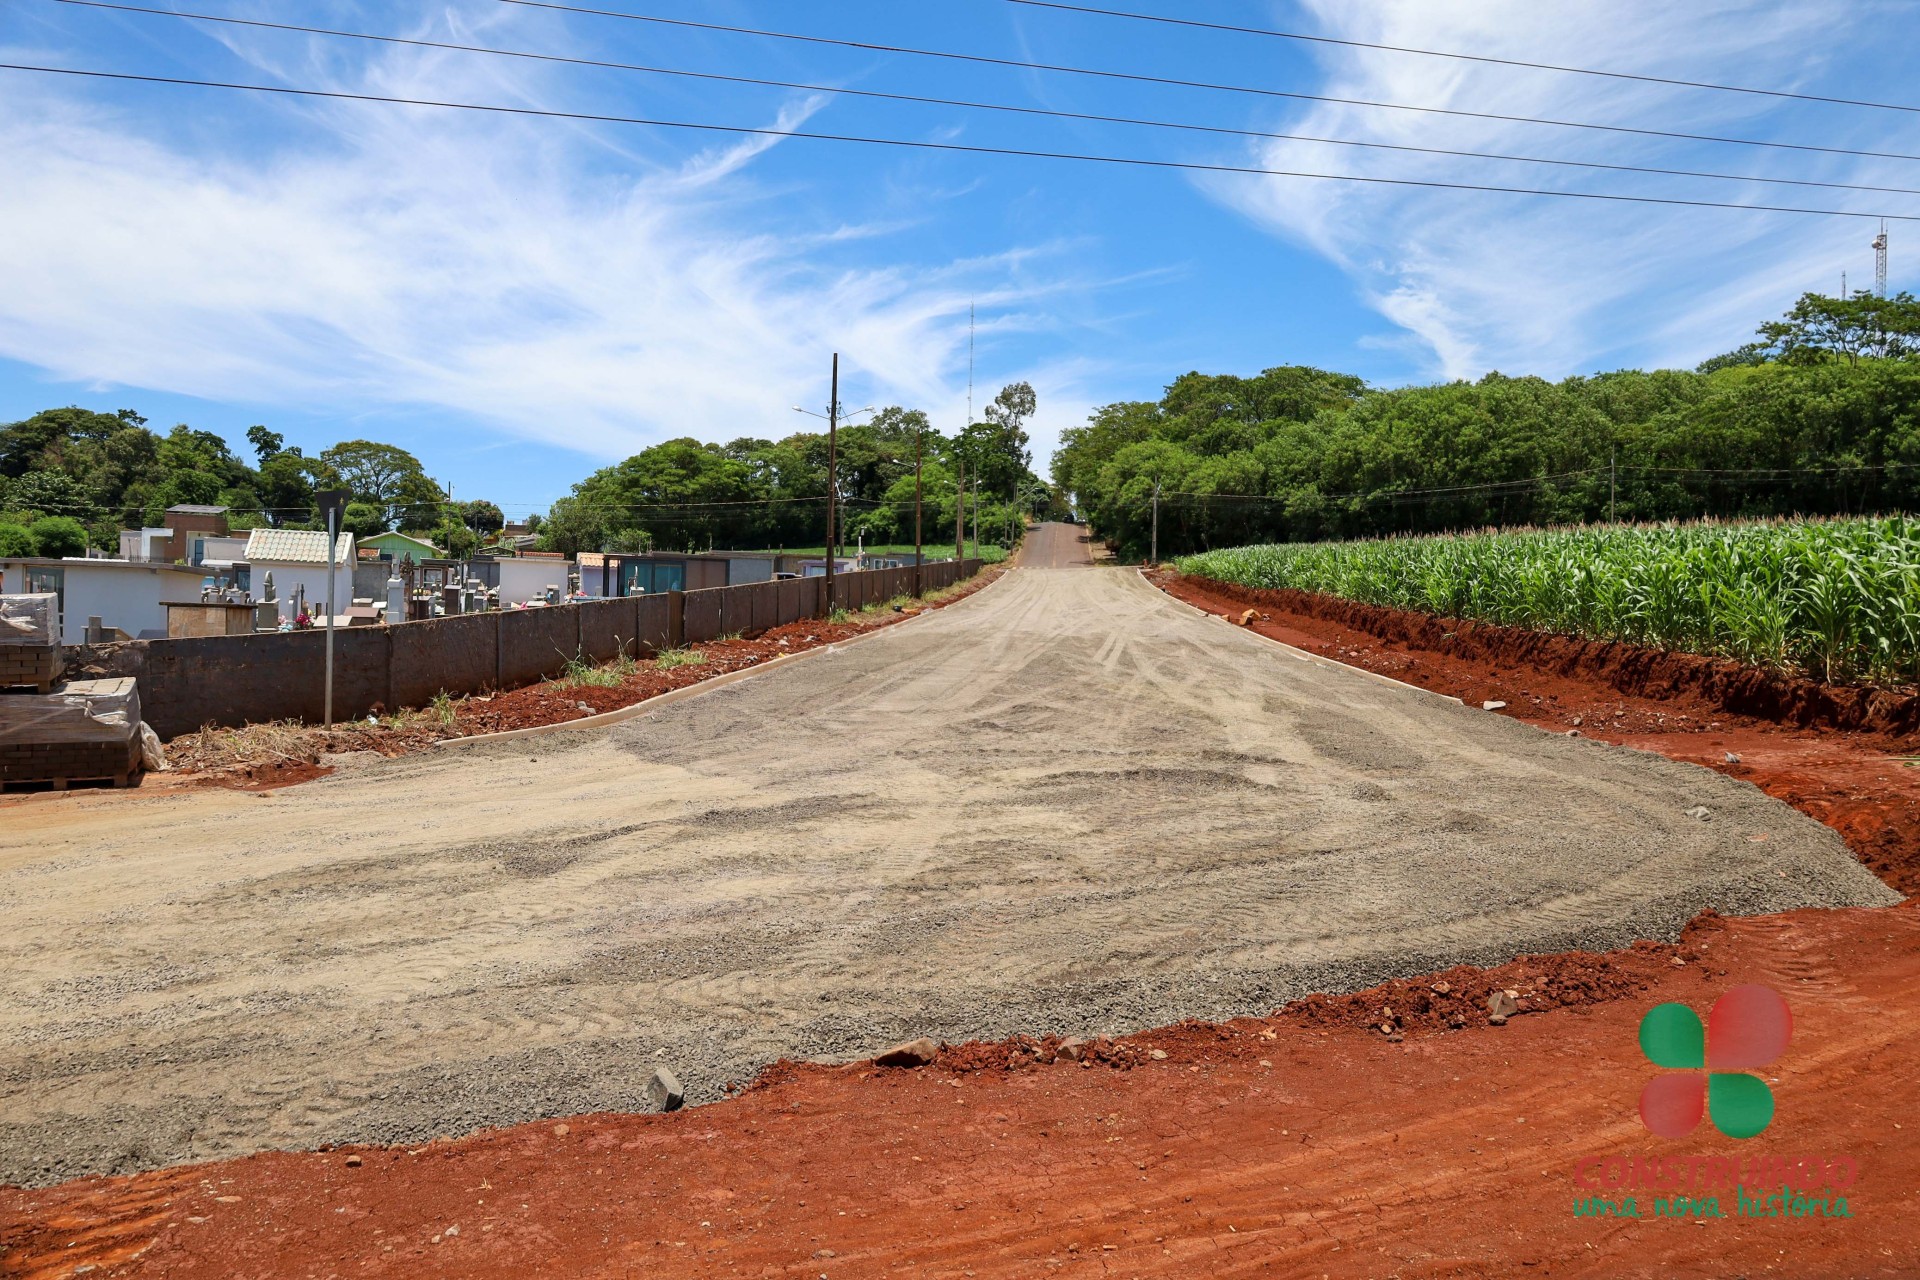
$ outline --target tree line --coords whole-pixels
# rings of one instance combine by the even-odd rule
[[[252,458],[241,456],[220,435],[181,424],[162,434],[132,409],[108,413],[66,406],[0,427],[0,555],[78,555],[88,548],[115,549],[120,529],[164,526],[166,509],[182,503],[226,506],[231,527],[320,528],[315,493],[331,488],[349,492],[343,527],[363,538],[394,529],[424,538],[458,559],[486,545],[507,523],[499,505],[485,499],[456,503],[409,450],[377,441],[347,440],[310,457],[262,424],[245,432]],[[557,551],[759,549],[820,546],[826,537],[827,439],[824,431],[710,444],[687,438],[668,440],[587,476],[545,514],[526,521],[542,548]],[[969,539],[976,515],[982,541],[1017,544],[1027,516],[1066,511],[1061,493],[1032,473],[1027,425],[1038,405],[1030,385],[1016,382],[1002,390],[979,421],[948,437],[932,429],[925,412],[896,406],[835,432],[841,542],[910,543],[913,537],[915,448],[921,449],[924,541],[935,548],[952,541],[960,470],[967,476]]]
[[[1759,340],[1692,370],[1623,371],[1551,381],[1492,373],[1476,381],[1378,391],[1354,376],[1301,366],[1279,366],[1249,378],[1188,373],[1173,382],[1159,401],[1108,404],[1065,433],[1052,472],[1099,534],[1130,556],[1148,552],[1157,491],[1161,556],[1251,543],[1310,541],[1515,525],[1915,510],[1920,504],[1920,304],[1909,294],[1838,299],[1809,293],[1782,320],[1761,326]]]
[[[808,431],[777,439],[743,437],[720,445],[686,438],[667,441],[589,475],[553,507],[545,522],[545,542],[555,550],[772,549],[822,546],[826,535],[827,434]],[[1065,510],[1059,493],[1032,472],[1027,424],[1038,405],[1030,385],[1008,385],[985,410],[985,420],[948,437],[933,428],[925,412],[891,405],[869,420],[837,428],[834,468],[841,544],[904,544],[913,542],[916,447],[920,459],[921,531],[925,544],[935,548],[953,542],[960,475],[966,476],[968,539],[972,539],[976,510],[981,540],[1010,547],[1019,541],[1027,515]]]

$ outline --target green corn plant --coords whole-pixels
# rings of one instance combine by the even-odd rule
[[[1804,672],[1825,680],[1904,684],[1920,680],[1920,518],[1899,516],[1867,519],[1682,524],[1545,530],[1528,529],[1446,536],[1231,548],[1184,558],[1181,571],[1254,587],[1299,589],[1427,613],[1728,657],[1767,669]]]

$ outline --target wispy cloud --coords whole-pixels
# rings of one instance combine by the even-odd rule
[[[464,414],[517,435],[613,457],[674,434],[718,439],[792,429],[785,406],[824,399],[825,352],[845,349],[852,395],[933,406],[951,403],[964,384],[968,303],[1011,317],[1056,292],[1099,287],[1075,275],[1060,244],[946,261],[887,251],[898,208],[850,221],[755,173],[777,138],[726,140],[692,154],[632,130],[354,103],[267,103],[184,90],[165,127],[62,85],[8,83],[11,107],[0,118],[0,352],[77,381],[145,387],[227,401],[336,406],[417,405]],[[225,47],[262,77],[360,91],[543,105],[568,101],[566,88],[523,66],[414,50],[347,59],[333,46],[263,48],[227,31]],[[225,113],[261,121],[242,142],[210,146],[183,123]],[[761,118],[773,128],[796,128],[830,102],[808,94],[772,104]]]
[[[1218,200],[1339,264],[1383,317],[1418,339],[1424,376],[1471,377],[1490,369],[1558,374],[1624,361],[1691,363],[1725,346],[1804,288],[1837,288],[1841,262],[1862,258],[1863,222],[1277,179],[1227,179],[1202,184]],[[1359,40],[1774,87],[1812,84],[1834,68],[1821,58],[1855,48],[1872,13],[1809,2],[1672,4],[1649,0],[1541,5],[1523,0],[1489,0],[1469,5],[1400,0],[1358,6],[1341,0],[1305,0],[1316,31]],[[1760,99],[1364,50],[1324,51],[1320,94],[1495,113],[1857,146],[1891,130],[1886,117],[1813,113]],[[1337,105],[1318,105],[1285,121],[1299,132],[1372,141],[1744,173],[1872,182],[1895,176],[1864,160],[1695,144]],[[1872,208],[1876,198],[1851,193],[1625,175],[1285,142],[1256,147],[1257,160],[1274,168],[1785,204]]]

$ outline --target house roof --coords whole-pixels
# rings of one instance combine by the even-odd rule
[[[207,515],[218,515],[228,513],[229,507],[221,505],[177,504],[166,509],[168,514]]]
[[[398,531],[388,531],[362,540],[362,547],[372,546],[377,547],[398,542],[406,543],[410,546],[420,548],[437,555],[439,551],[431,541]]]
[[[323,531],[255,528],[249,534],[245,558],[250,563],[302,563],[323,565],[327,563],[327,534]],[[335,557],[337,562],[351,565],[355,560],[354,535],[342,532],[338,537]]]

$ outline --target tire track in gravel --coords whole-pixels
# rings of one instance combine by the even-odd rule
[[[0,1181],[30,1182],[325,1141],[408,1141],[559,1114],[638,1109],[653,1062],[670,1062],[699,1102],[778,1056],[863,1057],[902,1037],[1121,1032],[1191,1018],[1263,1012],[1311,990],[1342,991],[1462,962],[1671,936],[1703,907],[1731,914],[1895,900],[1828,831],[1742,782],[1647,755],[1558,736],[1293,654],[1169,600],[1128,571],[1077,564],[1073,530],[1043,525],[1019,569],[955,607],[608,728],[472,746],[367,765],[285,791],[70,796],[8,807],[0,849]]]

